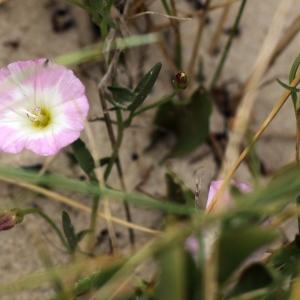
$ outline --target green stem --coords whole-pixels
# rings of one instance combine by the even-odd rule
[[[118,131],[117,136],[117,140],[114,146],[113,153],[106,169],[104,175],[105,182],[106,182],[110,174],[114,163],[118,158],[118,154],[120,147],[121,146],[124,134],[124,124],[121,111],[118,108],[116,111],[117,121],[117,125]]]
[[[161,0],[161,2],[165,10],[168,15],[171,15],[171,9],[168,2],[166,1],[168,0]]]
[[[188,215],[197,212],[197,210],[193,208],[181,205],[176,205],[169,201],[163,201],[157,200],[149,196],[143,194],[132,192],[124,192],[119,190],[115,190],[102,185],[101,189],[102,193],[115,199],[125,201],[132,204],[141,205],[145,208],[153,209],[157,209],[166,212],[182,215]]]
[[[220,77],[229,53],[235,34],[238,29],[240,22],[247,0],[242,0],[240,7],[233,26],[231,32],[224,49],[218,65],[213,77],[210,87],[210,91],[214,88]]]
[[[94,245],[96,227],[97,223],[98,215],[97,216],[99,205],[100,199],[100,195],[95,195],[92,200],[92,204],[90,220],[89,232],[88,251],[90,251],[93,247],[93,243]]]
[[[46,214],[42,211],[36,208],[30,208],[28,209],[24,209],[20,211],[23,216],[30,214],[36,214],[43,218],[50,226],[54,230],[64,246],[69,250],[68,244],[64,237],[63,233],[62,232],[52,219]]]
[[[177,93],[177,91],[174,91],[169,95],[162,97],[162,99],[155,102],[151,104],[145,106],[133,113],[133,117],[135,117],[142,113],[146,111],[160,106],[168,102],[172,101],[174,97]]]
[[[124,125],[126,128],[130,126],[134,117],[135,117],[146,111],[156,108],[168,102],[172,101],[174,97],[174,96],[180,91],[176,90],[169,95],[163,97],[159,100],[151,104],[147,105],[136,111],[131,111],[129,117],[124,121]]]
[[[115,142],[115,138],[112,130],[111,133],[110,137],[111,141],[111,144],[113,148],[113,152],[108,165],[104,173],[104,177],[105,181],[106,182],[111,172],[114,163],[116,162],[117,171],[118,173],[122,189],[126,190],[121,164],[119,160],[119,150],[121,146],[123,139],[124,128],[124,124],[121,110],[117,108],[116,112],[117,122],[118,128],[117,139]],[[128,222],[132,222],[132,219],[129,205],[125,200],[124,202],[124,207],[126,218]],[[134,232],[132,228],[128,228],[129,237],[130,243],[133,249],[135,242],[135,237]],[[112,128],[110,117],[109,118],[109,127]]]
[[[65,191],[70,190],[68,191],[77,192],[83,194],[98,196],[100,195],[110,197],[120,201],[125,201],[151,209],[158,209],[170,213],[183,215],[196,213],[198,211],[193,208],[173,203],[170,201],[163,201],[140,193],[132,192],[125,192],[120,190],[116,190],[103,185],[101,185],[89,182],[85,182],[58,175],[42,175],[42,176],[35,172],[27,171],[16,168],[0,165],[0,175],[3,179],[0,178],[1,181],[7,179],[13,181],[15,185],[23,186],[22,183],[24,183],[24,187],[28,189],[31,187],[26,187],[26,183],[31,183],[41,185],[46,185],[55,188],[61,188]]]

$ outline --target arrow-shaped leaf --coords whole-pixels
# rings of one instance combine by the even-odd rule
[[[149,94],[150,94],[160,72],[162,64],[161,63],[157,63],[157,64],[153,66],[149,72],[141,79],[134,91],[135,97],[132,104],[127,108],[132,111],[133,111],[137,109],[144,101]]]

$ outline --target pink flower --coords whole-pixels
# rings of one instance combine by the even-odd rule
[[[221,180],[217,180],[219,181],[212,181],[210,185],[207,202],[206,203],[206,210],[211,204],[211,203],[217,192],[221,186],[223,181]],[[230,195],[228,190],[223,193],[222,197],[216,207],[216,211],[217,210],[224,207],[229,207],[233,205]],[[242,192],[246,193],[251,191],[251,187],[248,183],[238,182],[233,182],[233,185],[241,192]]]
[[[199,242],[196,236],[192,235],[185,240],[185,249],[195,256],[199,251]],[[212,181],[209,188],[208,198],[206,204],[206,210],[210,205],[210,204],[217,192],[221,186],[222,180],[217,181]],[[206,247],[205,253],[209,253],[212,244],[216,238],[218,231],[210,229],[210,230],[206,231],[204,239],[205,239],[205,249]],[[230,195],[228,190],[224,192],[221,200],[216,207],[216,211],[225,207],[229,207],[233,205]],[[242,192],[246,193],[251,191],[251,186],[247,183],[239,182],[235,182],[232,184]]]
[[[14,62],[5,67],[0,69],[0,151],[11,153],[18,153],[25,149],[30,150],[40,155],[53,155],[61,149],[74,141],[79,137],[88,113],[89,105],[85,93],[85,89],[83,85],[71,70],[48,61],[47,59],[39,59],[35,60]]]

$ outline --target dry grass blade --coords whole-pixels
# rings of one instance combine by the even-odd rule
[[[221,187],[208,208],[208,211],[212,211],[215,207],[235,171],[240,164],[238,157],[239,157],[239,146],[245,133],[253,106],[255,102],[261,80],[269,65],[274,49],[277,44],[284,25],[285,18],[293,1],[292,0],[284,1],[282,0],[278,6],[274,16],[268,33],[254,67],[253,73],[249,80],[245,89],[244,96],[238,109],[235,119],[233,130],[230,135],[228,144],[225,155],[225,159],[221,173],[220,178],[225,179]],[[288,98],[290,93],[285,93],[284,99],[283,104],[286,100],[285,98]],[[247,151],[244,155],[248,153]]]
[[[194,72],[195,68],[197,65],[197,60],[201,43],[202,35],[205,23],[205,20],[208,13],[211,0],[208,0],[207,2],[207,6],[208,8],[203,10],[203,14],[200,16],[199,16],[197,33],[196,34],[195,41],[193,47],[191,58],[188,67],[188,73],[191,79],[192,78],[194,77]]]
[[[225,155],[225,160],[220,178],[223,178],[230,168],[232,163],[237,160],[239,147],[247,128],[252,110],[257,96],[260,83],[264,74],[267,69],[273,53],[273,50],[276,46],[285,23],[285,18],[288,13],[293,0],[289,0],[287,1],[281,1],[274,16],[268,33],[257,59],[251,76],[246,86],[243,98],[239,106],[234,122],[234,126],[229,138],[229,140]]]
[[[269,114],[263,122],[255,134],[251,142],[243,151],[240,155],[224,178],[223,183],[218,191],[215,196],[215,197],[208,208],[208,212],[213,211],[226,187],[242,162],[248,154],[252,147],[261,136],[269,125],[279,112],[283,105],[285,104],[289,97],[291,92],[289,91],[284,91],[284,92]],[[291,84],[292,87],[296,87],[300,82],[300,73],[296,78]]]
[[[290,26],[286,29],[284,34],[282,38],[279,41],[272,55],[272,57],[269,64],[270,66],[274,64],[278,58],[286,48],[287,46],[291,44],[291,43],[300,31],[300,15],[298,15],[292,22]]]

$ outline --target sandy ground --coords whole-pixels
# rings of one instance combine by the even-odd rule
[[[53,12],[59,8],[65,8],[65,1],[31,0],[10,0],[4,5],[0,6],[0,67],[15,60],[42,57],[52,57],[76,49],[88,41],[88,37],[82,35],[83,21],[81,11],[68,7],[67,16],[71,21],[63,29],[57,30],[53,24]],[[40,251],[46,251],[52,256],[54,263],[65,262],[66,257],[57,240],[44,222],[35,217],[28,217],[23,224],[10,231],[0,233],[0,271],[1,283],[7,282],[18,277],[44,268],[40,258]],[[121,158],[128,190],[132,190],[140,183],[140,179],[154,166],[149,178],[142,187],[144,191],[148,192],[155,196],[163,195],[165,188],[163,182],[165,167],[157,165],[157,158],[166,152],[167,144],[162,145],[147,155],[142,152],[148,142],[149,126],[153,113],[149,112],[136,122],[141,126],[127,131]],[[248,78],[254,61],[266,34],[269,24],[279,0],[250,0],[246,9],[241,28],[241,36],[235,40],[235,48],[227,62],[223,79],[235,78],[242,81]],[[273,172],[294,158],[294,118],[291,102],[283,109],[267,131],[265,135],[258,143],[257,150],[268,171]],[[202,161],[193,159],[207,150],[207,146],[203,146],[184,160],[171,159],[168,166],[179,174],[188,185],[194,189],[196,177],[202,177],[201,196],[204,201],[208,185],[215,173],[216,168],[212,155],[208,153]],[[1,207],[37,205],[59,222],[61,210],[67,208],[42,197],[0,182]],[[282,89],[277,83],[273,83],[260,91],[252,117],[251,125],[255,130],[280,95]],[[300,34],[287,49],[267,75],[266,79],[276,76],[286,79],[291,64],[298,53],[300,38]],[[27,152],[17,155],[0,154],[0,162],[16,166],[25,166],[41,163],[45,160]],[[51,166],[51,171],[77,177],[81,175],[80,170],[71,167],[66,155],[66,151],[59,154]],[[134,222],[154,228],[158,226],[160,215],[140,209],[133,209]],[[41,288],[28,292],[23,292],[16,295],[0,296],[4,300],[25,300],[48,299],[52,292]],[[105,127],[99,123],[92,126],[97,138],[96,142],[104,157],[111,152]],[[68,209],[78,230],[88,227],[88,216],[81,212]],[[190,45],[197,27],[195,21],[185,23],[182,27],[185,45]],[[88,82],[91,105],[95,108],[91,113],[91,117],[101,115],[94,83]],[[207,48],[219,11],[211,14],[211,21],[205,32],[203,50]],[[120,233],[119,246],[123,248],[127,242],[127,231],[117,225],[116,229]],[[165,92],[165,83],[167,79],[163,68],[161,76],[166,79],[159,81],[154,96]],[[206,71],[211,74],[216,62],[205,54]],[[294,8],[287,22],[287,26],[300,10],[300,3],[294,0]],[[219,131],[220,118],[216,112],[212,119],[212,129]],[[238,175],[240,180],[249,179],[249,173],[244,165]],[[146,52],[149,65],[160,59],[150,51]],[[112,204],[113,214],[123,217],[123,212],[119,205]],[[137,232],[138,243],[144,243],[148,236]],[[185,61],[189,60],[192,47],[186,46]],[[114,172],[110,184],[118,186],[117,176]],[[89,205],[89,200],[76,195],[71,196]],[[236,12],[235,5],[228,22],[229,27]],[[99,222],[99,232],[105,228],[105,223]],[[99,247],[99,251],[106,248],[106,240]],[[39,244],[47,245],[47,249],[40,249]],[[138,159],[133,159],[134,154],[138,154]],[[222,44],[225,40],[225,34],[222,38]]]

